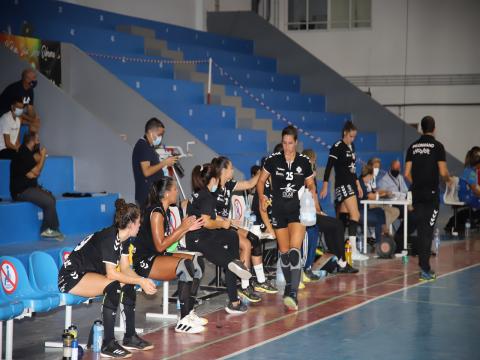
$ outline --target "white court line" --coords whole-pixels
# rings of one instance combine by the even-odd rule
[[[328,316],[297,328],[272,338],[250,346],[238,351],[217,359],[227,359],[246,352],[252,349],[259,347],[276,340],[283,338],[301,330],[305,329],[312,326],[327,320],[344,314],[357,309],[375,301],[399,292],[421,285],[427,285],[431,283],[425,282],[418,282],[418,283],[410,285],[401,289],[390,292],[372,299],[366,301],[334,314]],[[480,266],[480,262],[472,265],[443,274],[437,277],[437,279],[476,267]]]

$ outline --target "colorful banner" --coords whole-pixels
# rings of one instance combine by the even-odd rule
[[[0,43],[1,43],[24,60],[28,62],[31,66],[39,71],[48,78],[54,82],[57,86],[61,86],[61,47],[60,42],[46,41],[34,38],[4,34],[0,34]]]

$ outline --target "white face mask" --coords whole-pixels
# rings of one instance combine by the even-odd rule
[[[373,172],[374,177],[377,177],[379,173],[380,169],[379,168],[375,168],[374,167]]]
[[[156,146],[160,145],[162,141],[162,135],[159,136],[158,135],[154,141],[153,140],[153,145]]]
[[[24,111],[24,109],[22,108],[15,108],[14,113],[16,117],[21,117],[19,116],[23,115]]]

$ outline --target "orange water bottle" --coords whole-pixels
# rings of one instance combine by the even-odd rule
[[[351,245],[349,240],[347,240],[345,244],[345,257],[348,264],[352,266],[352,250]]]

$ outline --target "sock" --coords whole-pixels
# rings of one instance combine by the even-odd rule
[[[346,266],[347,262],[343,260],[338,260],[337,263],[341,268],[344,268]]]
[[[244,289],[248,288],[249,284],[249,280],[246,280],[242,279],[241,281],[241,285],[242,289]]]
[[[126,331],[124,336],[127,338],[131,337],[136,334],[135,325],[135,307],[130,305],[123,305],[123,310],[125,315],[126,327]]]
[[[356,253],[357,252],[356,249],[357,251],[356,244],[356,236],[349,236],[348,238],[350,243],[352,254]]]
[[[266,280],[265,274],[264,272],[263,263],[261,263],[261,264],[253,266],[257,279],[258,283],[264,283]]]
[[[188,315],[191,309],[190,308],[190,295],[192,284],[192,282],[188,282],[180,281],[178,283],[178,297],[180,304],[180,316],[182,320],[186,315]]]
[[[104,335],[103,344],[106,344],[112,340],[115,339],[114,335],[114,331],[116,316],[116,311],[103,307],[102,310],[102,318],[104,329]]]

